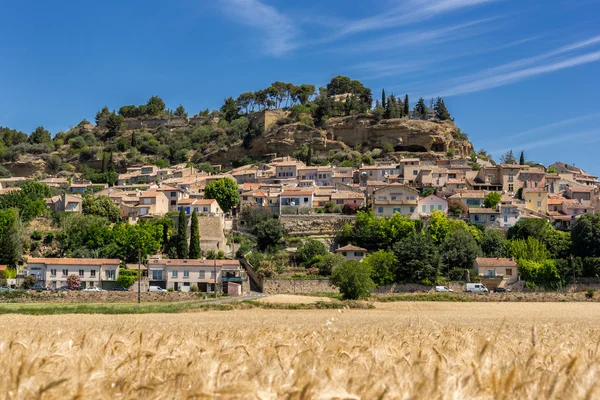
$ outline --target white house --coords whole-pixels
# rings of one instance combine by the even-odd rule
[[[438,196],[432,194],[424,198],[420,198],[419,201],[418,212],[422,215],[429,215],[436,211],[441,211],[446,215],[448,211],[448,201]]]
[[[366,255],[367,249],[361,248],[350,244],[339,248],[334,253],[341,254],[346,260],[355,261],[362,261]]]
[[[97,287],[102,287],[104,282],[108,286],[113,286],[118,276],[120,260],[116,259],[89,259],[67,258],[34,258],[30,257],[27,261],[26,269],[29,275],[34,275],[43,286],[54,289],[67,285],[67,277],[74,274],[79,276],[82,288]]]
[[[280,206],[282,207],[286,206],[299,207],[313,207],[313,202],[314,192],[310,190],[298,190],[296,191],[285,191],[280,194]]]

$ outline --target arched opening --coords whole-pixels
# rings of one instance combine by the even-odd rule
[[[427,150],[425,147],[417,145],[411,145],[407,146],[399,145],[394,147],[394,150],[398,152],[413,152],[418,153],[423,152],[427,152]]]

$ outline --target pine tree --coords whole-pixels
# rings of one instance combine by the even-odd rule
[[[183,206],[180,209],[178,223],[178,230],[176,247],[177,251],[177,255],[179,259],[186,259],[188,256],[187,226],[187,220],[185,211]]]
[[[388,97],[386,106],[387,105],[386,109],[384,113],[384,118],[389,119],[394,118],[398,118],[399,114],[396,100],[394,95],[393,94]]]
[[[409,99],[408,94],[405,95],[404,103],[404,107],[403,112],[404,116],[410,116],[410,112]]]
[[[386,96],[385,89],[382,89],[382,96],[381,103],[381,107],[385,109],[386,107]]]
[[[199,227],[198,216],[196,211],[193,211],[191,219],[190,246],[189,244],[189,256],[187,256],[191,259],[199,259],[201,256],[200,240]]]
[[[519,164],[521,165],[525,165],[525,160],[524,151],[522,151],[520,157],[520,159]]]
[[[441,121],[448,120],[450,119],[450,115],[445,105],[444,100],[440,97],[438,97],[436,102],[435,105],[435,109],[436,119],[437,119]]]
[[[415,106],[413,113],[415,117],[422,120],[426,120],[427,118],[428,110],[423,98],[420,98]]]

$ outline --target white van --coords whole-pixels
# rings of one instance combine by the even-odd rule
[[[150,286],[149,288],[149,292],[167,292],[167,290],[162,288],[158,286]]]
[[[485,285],[480,283],[467,283],[464,288],[465,293],[466,292],[489,292]]]
[[[434,289],[435,292],[453,292],[453,290],[446,286],[436,286]]]

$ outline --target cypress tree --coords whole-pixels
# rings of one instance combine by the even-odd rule
[[[404,108],[403,113],[405,116],[409,116],[410,115],[409,100],[408,94],[405,95],[404,104]]]
[[[419,99],[415,107],[413,112],[415,117],[422,120],[426,120],[427,118],[428,110],[423,98],[419,98]]]
[[[441,121],[448,120],[450,119],[450,115],[446,107],[445,106],[444,100],[440,97],[438,97],[436,102],[435,105],[435,109],[436,119],[440,120]]]
[[[381,103],[381,107],[385,109],[386,107],[386,96],[385,89],[382,89],[382,96]]]
[[[521,165],[525,165],[525,162],[524,151],[522,151],[520,157],[520,159],[519,164]]]
[[[185,212],[184,207],[181,207],[179,212],[178,229],[176,249],[177,251],[177,255],[179,259],[186,259],[188,256],[187,226],[187,221]]]
[[[200,241],[199,226],[197,211],[193,211],[191,219],[190,246],[189,244],[189,259],[199,259],[201,255]]]

